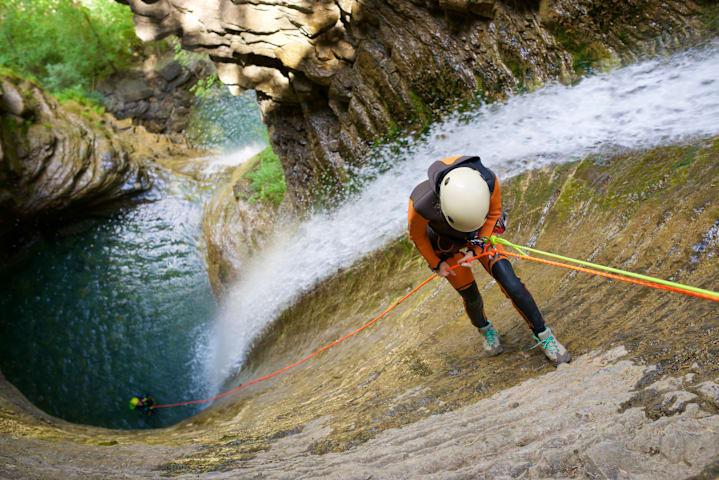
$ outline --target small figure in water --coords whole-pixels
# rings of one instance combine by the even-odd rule
[[[516,275],[501,245],[493,246],[487,239],[494,233],[503,233],[504,227],[499,180],[493,172],[483,165],[478,156],[456,156],[432,163],[428,171],[428,179],[417,185],[410,196],[409,209],[409,233],[412,240],[433,271],[447,279],[463,299],[466,312],[483,337],[484,349],[488,355],[497,355],[503,351],[499,335],[485,315],[482,299],[470,267],[469,259],[476,255],[490,254],[479,259],[485,269],[497,282],[531,329],[535,340],[546,356],[553,364],[557,365],[571,361],[570,354],[545,324],[541,313],[529,291]],[[457,264],[467,268],[449,269]]]
[[[130,410],[136,410],[140,411],[144,415],[149,416],[155,414],[154,409],[155,401],[149,394],[145,394],[140,396],[134,396],[130,399],[129,404]]]

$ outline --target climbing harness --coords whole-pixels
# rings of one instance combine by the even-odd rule
[[[712,291],[618,269],[559,255],[526,246],[517,245],[505,239],[493,235],[484,239],[484,248],[481,254],[468,259],[468,263],[481,258],[499,253],[494,247],[498,245],[503,245],[511,248],[521,253],[502,251],[501,254],[544,264],[586,273],[651,288],[669,291],[715,302],[719,302],[719,293]],[[165,404],[155,404],[150,408],[159,409],[209,403],[230,396],[247,387],[271,379],[305,363],[315,357],[335,346],[355,336],[375,324],[415,294],[439,275],[433,273],[410,291],[365,324],[328,344],[323,346],[301,359],[293,363],[268,374],[248,381],[228,390],[208,398]],[[583,266],[578,266],[531,256],[525,252],[530,252]],[[463,266],[458,264],[449,269],[454,270]],[[536,346],[549,341],[552,337],[540,342]]]

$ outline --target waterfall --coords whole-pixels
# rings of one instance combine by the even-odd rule
[[[280,231],[256,260],[247,265],[239,282],[233,286],[218,318],[204,359],[210,380],[217,386],[240,368],[254,341],[273,320],[296,299],[314,285],[402,235],[405,231],[408,196],[415,185],[426,177],[426,169],[431,162],[448,156],[467,154],[477,155],[503,179],[547,164],[573,161],[590,154],[606,154],[620,150],[639,149],[701,137],[719,134],[719,43],[713,43],[705,48],[647,61],[588,78],[573,86],[549,85],[537,91],[513,97],[505,102],[481,106],[470,113],[457,113],[434,125],[421,140],[405,139],[402,148],[384,148],[374,153],[390,168],[379,173],[371,171],[372,179],[351,199],[329,211],[315,213],[293,231]]]

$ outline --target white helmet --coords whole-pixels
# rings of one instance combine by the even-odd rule
[[[440,207],[445,218],[454,229],[463,232],[472,232],[478,230],[485,222],[488,214],[490,201],[490,193],[488,184],[477,170],[467,167],[459,167],[452,170],[445,175],[440,184],[439,191]]]

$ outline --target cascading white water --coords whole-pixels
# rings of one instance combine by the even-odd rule
[[[505,103],[484,106],[469,114],[455,115],[434,126],[424,140],[413,142],[398,155],[387,149],[378,153],[395,166],[368,183],[359,194],[332,211],[315,214],[292,232],[282,231],[266,248],[258,262],[246,265],[242,273],[242,280],[233,287],[215,327],[213,344],[208,347],[207,365],[210,378],[218,385],[241,366],[254,340],[296,298],[315,284],[403,234],[406,227],[406,213],[408,197],[413,187],[426,176],[426,168],[432,161],[452,155],[475,154],[503,178],[553,162],[572,161],[591,153],[600,153],[618,149],[641,149],[691,138],[719,134],[719,41],[703,49],[645,62],[586,79],[575,86],[552,85],[532,93],[514,97]]]
[[[266,148],[266,144],[257,141],[234,150],[212,157],[206,159],[206,165],[203,171],[203,175],[210,176],[220,172],[230,167],[235,167],[251,159],[252,157]]]

